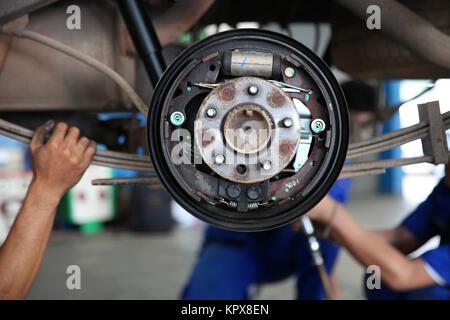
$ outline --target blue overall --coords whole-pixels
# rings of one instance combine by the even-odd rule
[[[431,286],[415,290],[403,292],[396,292],[391,290],[383,284],[380,290],[374,289],[370,290],[366,289],[366,294],[369,299],[400,299],[404,300],[419,299],[450,299],[450,189],[442,179],[425,201],[418,206],[416,210],[407,217],[401,224],[420,240],[424,242],[437,235],[441,237],[440,244],[438,248],[425,252],[421,257],[425,264],[426,270],[438,285]]]
[[[263,232],[251,233],[228,231],[211,226],[207,227],[202,248],[199,257],[188,282],[182,294],[183,299],[250,299],[249,289],[253,285],[279,281],[297,274],[297,299],[324,299],[325,295],[317,270],[313,263],[309,249],[307,239],[302,232],[294,232],[289,224],[277,229]],[[327,240],[319,240],[327,271],[331,273],[340,248]],[[345,179],[336,182],[329,194],[340,203],[346,203],[350,192],[351,179]]]

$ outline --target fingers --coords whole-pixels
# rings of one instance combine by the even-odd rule
[[[50,120],[45,123],[37,128],[30,143],[30,149],[33,151],[40,147],[44,144],[46,135],[52,130],[55,124],[53,120]]]
[[[57,124],[55,129],[53,133],[48,142],[48,144],[52,146],[57,147],[63,142],[67,132],[68,126],[66,123],[61,122]]]
[[[69,129],[67,123],[58,123],[52,135],[49,140],[49,145],[54,147],[58,147],[63,143],[65,147],[69,152],[74,152],[78,143],[78,139],[80,134],[80,130],[76,127],[72,127]]]
[[[84,153],[90,142],[88,138],[84,137],[80,138],[75,146],[74,151],[75,155],[81,160],[83,158],[84,154]]]
[[[72,127],[69,129],[67,123],[60,122],[56,126],[47,144],[54,149],[58,149],[63,144],[66,155],[72,158],[72,161],[77,162],[83,167],[86,168],[89,166],[96,151],[96,143],[85,137],[79,138],[80,134],[80,130],[76,127]],[[30,144],[30,148],[32,152],[43,145],[44,145],[46,135],[52,130],[55,125],[54,121],[50,120],[43,125],[37,128]]]
[[[68,131],[67,135],[64,140],[64,143],[66,147],[70,150],[74,150],[76,145],[77,144],[80,133],[80,130],[76,127],[71,127]]]
[[[82,163],[83,167],[87,168],[90,164],[94,155],[95,155],[97,147],[95,142],[91,140],[88,145],[85,151],[84,151]]]
[[[51,120],[47,121],[44,125],[46,133],[46,135],[50,134],[52,132],[55,127],[55,122],[54,120]]]
[[[95,154],[97,147],[95,141],[93,141],[91,140],[86,150],[85,151],[84,157],[87,158],[90,162]]]

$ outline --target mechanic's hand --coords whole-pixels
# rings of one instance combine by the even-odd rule
[[[45,143],[45,138],[54,127],[54,121],[49,121],[37,129],[30,143],[30,149],[32,157],[34,175],[33,180],[46,195],[62,198],[66,192],[76,184],[77,184],[90,164],[93,157],[96,151],[96,143],[85,137],[79,138],[80,130],[75,127],[68,128],[67,124],[63,123],[58,123],[47,143]]]
[[[326,195],[316,206],[307,213],[307,216],[314,221],[316,221],[320,223],[328,223],[331,218],[332,215],[336,205],[336,201],[330,196]]]
[[[324,224],[328,223],[330,218],[333,213],[336,203],[334,199],[327,194],[317,205],[305,215],[310,218],[313,222],[317,222],[316,229],[320,229]],[[291,225],[292,229],[297,232],[301,230],[302,226],[300,220],[295,220]]]

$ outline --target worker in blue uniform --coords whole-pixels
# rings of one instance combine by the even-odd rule
[[[294,231],[289,225],[277,229],[263,232],[248,233],[229,231],[210,226],[207,227],[202,248],[197,262],[182,295],[183,299],[247,299],[252,298],[251,289],[255,285],[279,281],[297,274],[297,299],[325,299],[325,292],[321,283],[317,269],[313,263],[306,236],[301,232]],[[339,251],[338,246],[326,240],[319,240],[326,268],[330,275],[332,271]],[[349,196],[351,180],[346,179],[338,181],[328,194],[340,203],[345,204]]]
[[[308,243],[307,237],[301,232],[295,232],[291,226],[285,226],[278,229],[265,232],[251,233],[245,233],[223,230],[210,226],[206,230],[200,254],[182,294],[183,299],[247,299],[252,298],[251,289],[254,285],[279,281],[287,278],[293,275],[297,275],[297,299],[325,299],[325,291],[321,282],[317,268],[313,262]],[[357,81],[350,81],[341,85],[353,116],[373,116],[376,105],[376,91],[370,85]],[[340,297],[332,273],[339,251],[338,246],[326,240],[320,240],[321,249],[327,271],[331,277],[334,297]],[[346,203],[350,194],[351,179],[338,180],[329,193],[330,197],[342,204]],[[352,132],[355,137],[361,132]],[[359,119],[355,117],[353,123],[357,123]]]
[[[365,266],[378,266],[382,285],[378,288],[365,285],[368,299],[450,299],[450,162],[446,167],[446,174],[424,202],[419,205],[400,225],[393,229],[373,231],[366,230],[347,212],[345,208],[337,204],[335,200],[327,196],[313,209],[307,214],[310,218],[320,223],[327,223],[331,229],[331,238],[345,247],[355,259]],[[440,243],[438,247],[427,251],[418,257],[412,259],[407,255],[419,248],[427,241],[436,236],[440,236]],[[334,212],[336,205],[338,209]]]

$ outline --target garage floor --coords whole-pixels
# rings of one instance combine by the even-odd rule
[[[105,232],[96,236],[83,236],[75,232],[60,232],[53,235],[36,281],[29,296],[30,299],[177,299],[194,261],[201,241],[203,226],[178,229],[171,234],[155,235],[148,235],[124,232]],[[352,199],[348,207],[356,218],[367,227],[374,228],[390,227],[395,225],[416,205],[401,198],[377,196]],[[337,274],[343,298],[350,299],[362,299],[361,282],[363,270],[346,252],[342,250],[337,266]],[[264,285],[257,298],[266,299],[292,299],[294,295],[294,278],[272,285]],[[81,267],[81,290],[70,290],[66,289],[67,267],[74,264]]]

